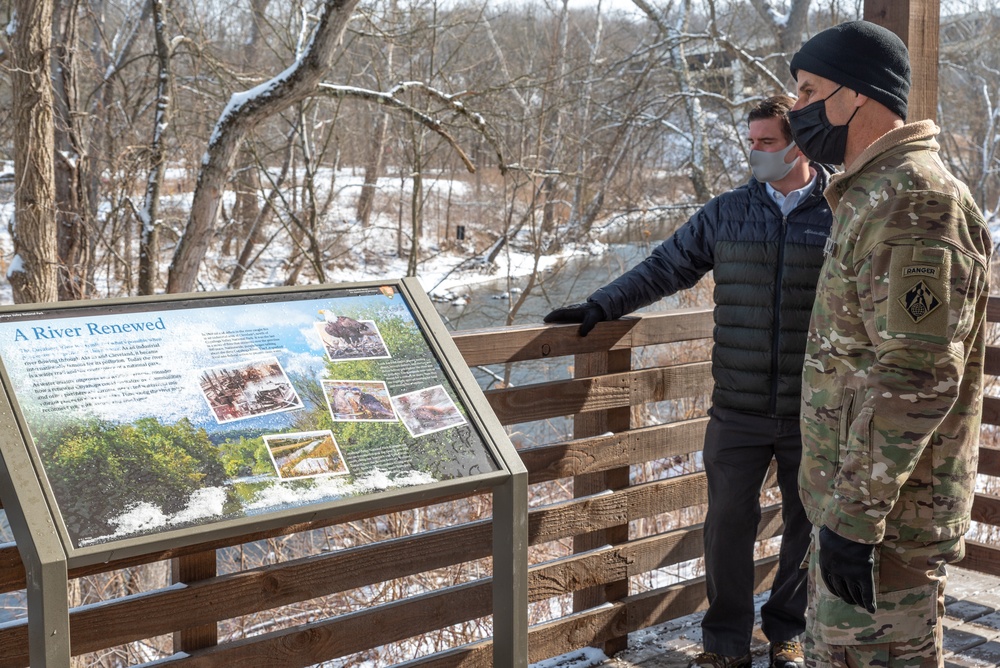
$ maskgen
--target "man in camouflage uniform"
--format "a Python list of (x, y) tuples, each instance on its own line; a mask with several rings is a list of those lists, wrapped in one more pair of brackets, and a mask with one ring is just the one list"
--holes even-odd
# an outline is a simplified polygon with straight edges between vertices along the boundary
[(988, 229), (966, 186), (949, 174), (938, 155), (937, 128), (931, 120), (905, 124), (910, 75), (907, 49), (893, 33), (866, 21), (855, 21), (824, 30), (805, 43), (790, 63), (800, 96), (789, 116), (795, 141), (812, 160), (846, 165), (825, 191), (835, 215), (810, 324), (803, 376), (802, 419), (803, 453), (799, 482), (803, 504), (814, 529), (809, 564), (809, 598), (805, 647), (807, 667), (942, 666), (942, 626), (946, 564), (962, 559), (975, 482), (983, 384), (984, 326), (992, 245)]

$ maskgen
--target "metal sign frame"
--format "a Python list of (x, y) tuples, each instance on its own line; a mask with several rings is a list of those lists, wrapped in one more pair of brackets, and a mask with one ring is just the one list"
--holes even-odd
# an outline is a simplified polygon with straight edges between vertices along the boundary
[(68, 569), (213, 541), (304, 522), (333, 518), (358, 511), (368, 512), (410, 501), (426, 501), (472, 491), (492, 490), (494, 498), (493, 547), (494, 665), (527, 666), (527, 472), (426, 294), (415, 278), (389, 281), (117, 299), (0, 308), (0, 321), (5, 317), (71, 317), (78, 312), (115, 314), (116, 307), (127, 306), (134, 311), (198, 308), (240, 300), (253, 304), (320, 298), (325, 294), (389, 287), (403, 296), (416, 324), (461, 404), (471, 425), (497, 466), (496, 471), (280, 510), (79, 547), (67, 531), (21, 408), (6, 365), (0, 365), (0, 377), (4, 390), (0, 398), (0, 492), (27, 574), (31, 666), (38, 668), (69, 666)]

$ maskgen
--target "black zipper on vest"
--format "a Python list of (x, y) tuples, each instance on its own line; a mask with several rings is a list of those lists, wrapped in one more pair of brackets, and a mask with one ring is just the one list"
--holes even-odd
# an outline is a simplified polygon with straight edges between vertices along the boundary
[(772, 357), (771, 362), (772, 372), (770, 386), (770, 416), (775, 417), (777, 413), (777, 401), (779, 365), (779, 349), (781, 317), (781, 299), (783, 272), (783, 262), (787, 232), (787, 215), (782, 214), (776, 273), (776, 278), (774, 296), (774, 309), (772, 335)]

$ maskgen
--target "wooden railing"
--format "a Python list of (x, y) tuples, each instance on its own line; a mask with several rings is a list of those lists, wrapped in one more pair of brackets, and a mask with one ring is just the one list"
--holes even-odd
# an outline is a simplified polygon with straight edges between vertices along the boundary
[[(697, 360), (639, 368), (637, 351), (654, 345), (708, 339), (713, 327), (711, 310), (699, 309), (664, 313), (602, 324), (586, 338), (577, 337), (575, 326), (531, 326), (456, 333), (454, 339), (471, 367), (554, 360), (573, 369), (572, 377), (487, 390), (487, 397), (502, 423), (510, 426), (571, 416), (574, 438), (520, 449), (532, 488), (572, 480), (572, 496), (529, 509), (530, 603), (573, 596), (573, 609), (529, 628), (529, 661), (538, 661), (586, 646), (603, 646), (608, 653), (623, 648), (628, 633), (697, 611), (705, 605), (704, 579), (695, 577), (638, 591), (633, 578), (697, 559), (702, 555), (701, 525), (694, 521), (653, 532), (629, 532), (636, 522), (700, 507), (707, 501), (704, 474), (696, 470), (636, 481), (632, 471), (646, 463), (679, 460), (701, 449), (707, 417), (702, 416), (644, 425), (636, 418), (644, 406), (698, 397), (703, 405), (712, 381), (706, 355)], [(71, 643), (73, 655), (87, 654), (163, 636), (173, 636), (172, 652), (156, 666), (270, 668), (314, 665), (491, 615), (490, 579), (481, 577), (377, 605), (365, 605), (334, 617), (317, 614), (297, 623), (281, 620), (284, 627), (230, 641), (219, 639), (220, 622), (411, 576), (490, 558), (492, 534), (489, 520), (474, 520), (400, 537), (320, 551), (291, 560), (235, 572), (217, 573), (217, 551), (261, 540), (324, 528), (332, 522), (309, 523), (71, 571), (71, 579), (111, 572), (153, 561), (171, 560), (174, 581), (183, 583), (71, 609)], [(405, 667), (490, 666), (493, 654), (489, 637), (405, 660)], [(0, 667), (28, 666), (28, 625), (24, 619), (0, 625)], [(25, 574), (14, 543), (0, 546), (0, 594), (25, 588)], [(1000, 552), (993, 546), (971, 542), (964, 566), (1000, 576)], [(974, 507), (975, 520), (1000, 526), (1000, 497), (981, 494)], [(761, 540), (781, 534), (779, 507), (765, 507), (759, 530)], [(757, 589), (767, 589), (777, 567), (775, 556), (757, 560)], [(1000, 477), (1000, 449), (983, 447), (979, 470)], [(987, 398), (984, 416), (987, 425), (1000, 424), (1000, 399)], [(987, 373), (1000, 375), (1000, 348), (989, 348)], [(540, 548), (562, 540), (566, 554), (548, 559)], [(1000, 304), (992, 302), (990, 320), (1000, 322)], [(366, 519), (361, 514), (338, 519), (339, 524)]]

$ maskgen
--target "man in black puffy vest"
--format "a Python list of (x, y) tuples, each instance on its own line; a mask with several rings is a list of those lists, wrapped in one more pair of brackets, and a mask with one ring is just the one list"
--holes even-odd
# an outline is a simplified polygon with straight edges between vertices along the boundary
[(762, 631), (769, 641), (772, 668), (800, 668), (804, 663), (798, 639), (805, 627), (806, 571), (800, 568), (810, 541), (810, 526), (798, 497), (797, 478), (801, 449), (799, 422), (801, 378), (806, 335), (825, 243), (831, 229), (831, 211), (823, 195), (829, 176), (822, 166), (811, 164), (792, 141), (787, 113), (795, 100), (782, 94), (762, 101), (748, 115), (752, 177), (748, 183), (712, 199), (643, 262), (591, 295), (586, 302), (554, 310), (544, 318), (547, 323), (581, 323), (579, 334), (584, 337), (599, 321), (615, 319), (696, 284), (708, 271), (714, 271), (715, 325), (712, 370), (715, 383), (703, 454), (709, 501), (704, 525), (705, 563), (709, 606), (702, 623), (704, 651), (691, 662), (692, 668), (751, 667), (750, 644), (754, 618), (753, 591), (754, 579), (753, 553), (760, 513), (759, 495), (772, 457), (776, 459), (784, 525), (778, 571), (768, 600), (761, 609)]

